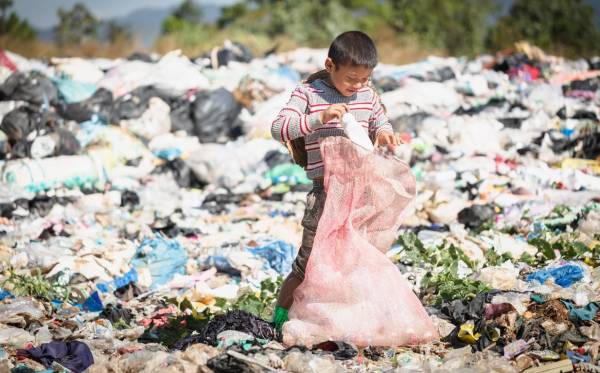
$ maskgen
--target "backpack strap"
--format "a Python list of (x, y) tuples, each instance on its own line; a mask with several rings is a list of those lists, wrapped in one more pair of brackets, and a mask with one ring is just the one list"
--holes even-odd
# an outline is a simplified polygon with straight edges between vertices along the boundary
[[(300, 137), (294, 140), (286, 141), (286, 146), (294, 162), (298, 165), (306, 169), (308, 161), (308, 155), (305, 148), (305, 137)], [(322, 70), (312, 74), (302, 82), (304, 83), (311, 83), (319, 79), (329, 79), (329, 74), (326, 70)]]

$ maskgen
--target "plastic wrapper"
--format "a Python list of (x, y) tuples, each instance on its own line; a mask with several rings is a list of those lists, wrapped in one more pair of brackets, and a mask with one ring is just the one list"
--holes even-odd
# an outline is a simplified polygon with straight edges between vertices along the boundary
[(294, 293), (294, 303), (290, 310), (290, 321), (283, 326), (284, 344), (299, 344), (309, 346), (326, 340), (347, 341), (360, 346), (375, 345), (404, 345), (428, 342), (438, 337), (435, 327), (408, 283), (385, 254), (395, 238), (404, 211), (415, 194), (415, 180), (408, 165), (393, 157), (379, 153), (372, 153), (354, 145), (343, 137), (325, 139), (320, 146), (325, 162), (325, 188), (327, 195), (324, 211), (318, 227), (312, 252), (307, 265), (305, 280)]

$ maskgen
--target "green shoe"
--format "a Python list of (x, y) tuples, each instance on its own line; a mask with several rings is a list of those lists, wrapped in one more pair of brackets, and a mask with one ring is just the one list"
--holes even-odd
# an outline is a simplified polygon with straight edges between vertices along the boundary
[(276, 306), (273, 318), (273, 323), (278, 331), (281, 331), (281, 329), (284, 323), (289, 320), (288, 315), (288, 310), (282, 307), (278, 306)]

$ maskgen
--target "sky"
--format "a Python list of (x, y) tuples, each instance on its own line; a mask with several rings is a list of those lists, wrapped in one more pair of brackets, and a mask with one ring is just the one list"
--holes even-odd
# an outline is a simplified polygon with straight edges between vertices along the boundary
[[(182, 0), (14, 0), (13, 8), (18, 15), (28, 20), (35, 28), (42, 29), (46, 29), (54, 26), (57, 22), (57, 10), (61, 7), (69, 10), (75, 3), (80, 2), (85, 4), (95, 16), (102, 19), (106, 19), (125, 16), (129, 13), (139, 8), (148, 7), (165, 8), (179, 4)], [(227, 5), (237, 2), (236, 0), (196, 0), (197, 3), (202, 4)]]

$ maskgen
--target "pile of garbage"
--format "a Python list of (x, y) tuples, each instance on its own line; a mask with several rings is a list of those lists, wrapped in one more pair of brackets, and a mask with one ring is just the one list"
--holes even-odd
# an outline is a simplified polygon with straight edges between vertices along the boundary
[(254, 58), (242, 46), (231, 43), (194, 62), (176, 51), (159, 57), (140, 54), (119, 60), (63, 58), (37, 62), (3, 50), (0, 60), (0, 371), (18, 372), (67, 371), (78, 372), (181, 371), (185, 372), (282, 371), (299, 372), (378, 371), (485, 372), (599, 371), (600, 363), (600, 73), (594, 60), (565, 60), (521, 43), (509, 54), (468, 59), (431, 57), (412, 65), (378, 65), (372, 79), (394, 127), (407, 143), (398, 147), (395, 154), (409, 163), (417, 179), (417, 196), (388, 255), (411, 284), (434, 321), (442, 341), (416, 347), (358, 347), (337, 340), (309, 349), (285, 346), (270, 321), (280, 281), (289, 271), (301, 239), (300, 221), (311, 182), (282, 145), (270, 138), (270, 124), (299, 81), (321, 68), (327, 51), (306, 49)]

